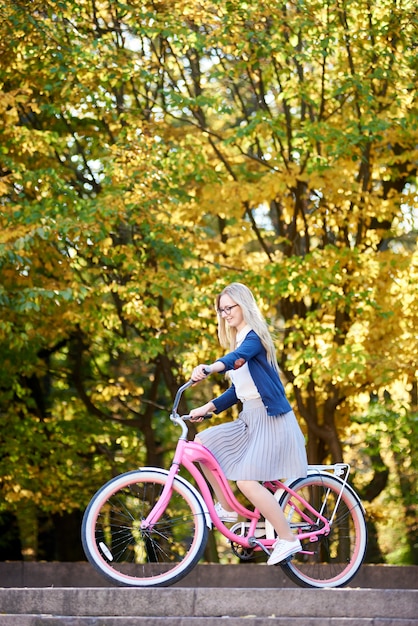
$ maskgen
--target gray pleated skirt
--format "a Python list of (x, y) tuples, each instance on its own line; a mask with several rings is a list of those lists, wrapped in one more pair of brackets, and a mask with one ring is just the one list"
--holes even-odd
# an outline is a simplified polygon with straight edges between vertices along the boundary
[(249, 480), (266, 481), (305, 476), (307, 471), (307, 461), (304, 438), (293, 411), (276, 416), (269, 416), (261, 400), (249, 400), (244, 403), (242, 411), (237, 419), (231, 422), (211, 427), (198, 433), (198, 439), (210, 450), (220, 465), (227, 479), (234, 481), (241, 480)]

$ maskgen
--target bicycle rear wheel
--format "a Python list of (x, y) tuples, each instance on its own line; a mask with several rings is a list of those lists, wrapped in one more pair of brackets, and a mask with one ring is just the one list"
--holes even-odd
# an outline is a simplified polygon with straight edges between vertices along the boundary
[[(367, 528), (361, 503), (353, 490), (331, 475), (318, 474), (296, 480), (290, 487), (307, 501), (319, 512), (331, 522), (331, 528), (328, 535), (319, 535), (316, 542), (302, 541), (303, 551), (294, 555), (292, 559), (280, 565), (286, 574), (298, 585), (304, 587), (343, 587), (355, 576), (363, 561), (367, 545)], [(285, 491), (280, 500), (280, 504), (292, 529), (307, 532), (320, 528), (324, 525), (292, 495)]]
[(165, 473), (146, 469), (125, 473), (111, 480), (94, 495), (83, 517), (82, 530), (82, 542), (86, 556), (95, 569), (113, 583), (141, 587), (154, 587), (171, 585), (185, 576), (196, 564), (202, 556), (208, 536), (208, 529), (203, 511), (198, 499), (186, 482), (175, 477), (169, 503), (161, 518), (148, 530), (141, 529), (141, 524), (159, 499), (167, 478)]

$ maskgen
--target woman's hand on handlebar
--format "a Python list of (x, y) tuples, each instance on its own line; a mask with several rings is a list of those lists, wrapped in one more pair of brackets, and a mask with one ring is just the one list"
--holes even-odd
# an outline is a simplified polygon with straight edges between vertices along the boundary
[(213, 363), (209, 365), (207, 364), (201, 364), (194, 368), (192, 373), (191, 380), (195, 383), (199, 382), (204, 379), (209, 375), (213, 373), (219, 373), (225, 371), (225, 366), (222, 361), (218, 360)]
[(206, 364), (201, 364), (194, 368), (194, 369), (192, 373), (191, 380), (195, 382), (199, 382), (207, 377), (211, 372), (211, 366)]
[(216, 407), (215, 406), (212, 401), (211, 401), (201, 406), (191, 410), (189, 413), (191, 422), (199, 422), (203, 421), (204, 417), (208, 414), (214, 411)]

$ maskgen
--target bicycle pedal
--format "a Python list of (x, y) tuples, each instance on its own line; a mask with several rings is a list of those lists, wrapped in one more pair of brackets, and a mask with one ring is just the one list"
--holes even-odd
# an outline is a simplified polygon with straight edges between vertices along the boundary
[(267, 556), (270, 556), (270, 552), (268, 548), (267, 547), (263, 545), (263, 543), (258, 540), (253, 536), (249, 538), (249, 545), (254, 548), (256, 546), (257, 546), (267, 554)]

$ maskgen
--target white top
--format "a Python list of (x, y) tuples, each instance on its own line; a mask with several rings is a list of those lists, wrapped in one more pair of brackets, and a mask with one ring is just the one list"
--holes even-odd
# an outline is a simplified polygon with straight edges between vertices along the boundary
[[(247, 400), (258, 399), (261, 397), (255, 385), (250, 373), (247, 362), (237, 370), (230, 370), (228, 373), (235, 387), (237, 397), (243, 402)], [(250, 325), (247, 325), (237, 333), (236, 340), (236, 347), (239, 347), (251, 329)]]

